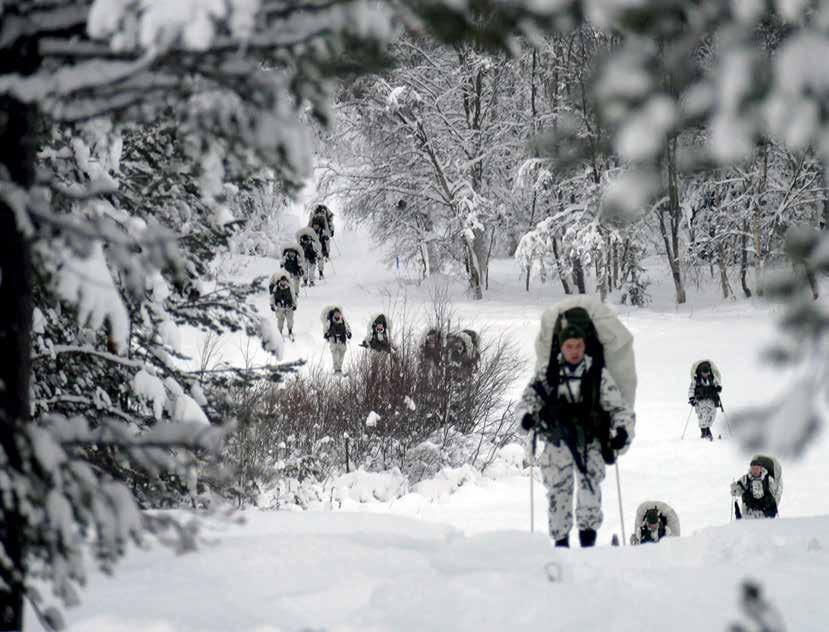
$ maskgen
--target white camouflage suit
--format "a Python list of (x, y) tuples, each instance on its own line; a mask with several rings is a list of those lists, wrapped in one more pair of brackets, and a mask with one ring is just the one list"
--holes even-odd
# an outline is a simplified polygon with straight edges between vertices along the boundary
[(741, 497), (742, 515), (743, 519), (764, 519), (768, 517), (762, 509), (749, 507), (742, 497), (745, 492), (749, 492), (756, 498), (762, 498), (765, 494), (763, 487), (763, 481), (767, 480), (769, 492), (774, 498), (778, 493), (778, 486), (774, 477), (763, 468), (761, 476), (757, 477), (753, 477), (750, 472), (745, 474), (732, 484), (731, 489), (732, 496)]
[[(696, 379), (692, 379), (688, 392), (688, 397), (696, 399), (694, 408), (697, 416), (700, 429), (710, 428), (713, 424), (716, 418), (717, 412), (717, 404), (715, 400), (709, 399), (697, 399), (695, 397), (697, 383)], [(700, 377), (699, 382), (701, 386), (719, 386), (719, 383), (712, 374), (710, 380)]]
[[(573, 493), (576, 464), (570, 448), (562, 441), (558, 447), (547, 441), (538, 462), (548, 491), (549, 504), (548, 515), (550, 535), (557, 541), (567, 537), (573, 525)], [(600, 485), (605, 476), (605, 465), (598, 440), (594, 439), (588, 446), (586, 452), (586, 474), (579, 473), (576, 513), (576, 519), (579, 530), (591, 529), (598, 530), (603, 520)], [(611, 436), (620, 428), (624, 428), (628, 434), (627, 444), (618, 452), (623, 454), (628, 448), (633, 437), (635, 421), (634, 415), (607, 369), (603, 368), (602, 372), (599, 399), (601, 407), (610, 414)], [(567, 366), (559, 354), (560, 375), (558, 395), (574, 403), (581, 401), (581, 379), (591, 366), (592, 360), (588, 355), (573, 369)], [(539, 413), (543, 405), (542, 399), (530, 384), (525, 390), (522, 399), (523, 408), (539, 423)], [(535, 377), (549, 395), (550, 387), (546, 379), (546, 368), (542, 368)]]

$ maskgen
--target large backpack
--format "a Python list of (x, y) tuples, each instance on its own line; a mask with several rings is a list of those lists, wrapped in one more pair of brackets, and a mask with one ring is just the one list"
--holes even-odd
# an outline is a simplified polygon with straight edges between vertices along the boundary
[[(596, 297), (585, 295), (576, 295), (563, 300), (543, 313), (541, 323), (541, 329), (535, 341), (536, 357), (536, 372), (543, 370), (549, 374), (551, 361), (556, 367), (560, 344), (558, 338), (563, 324), (561, 316), (573, 318), (572, 324), (578, 324), (588, 336), (586, 353), (592, 357), (594, 361), (606, 367), (620, 390), (623, 398), (632, 409), (635, 404), (635, 397), (637, 381), (633, 348), (633, 336), (621, 322), (613, 311)], [(589, 323), (585, 323), (585, 313)]]
[(644, 501), (638, 507), (636, 513), (634, 525), (634, 533), (638, 535), (646, 513), (650, 509), (656, 508), (663, 520), (661, 522), (671, 530), (671, 536), (679, 537), (681, 535), (679, 518), (674, 509), (669, 505), (662, 501)]
[(765, 468), (769, 475), (774, 478), (777, 486), (777, 491), (774, 495), (778, 508), (782, 499), (783, 484), (782, 479), (782, 467), (777, 459), (771, 456), (758, 454), (758, 455), (753, 456), (752, 461), (756, 460), (761, 462), (762, 466)]
[(585, 375), (582, 384), (582, 401), (589, 411), (591, 431), (601, 444), (602, 456), (607, 464), (615, 463), (615, 452), (610, 445), (610, 415), (600, 407), (600, 393), (602, 369), (606, 367), (619, 388), (623, 398), (632, 408), (635, 400), (636, 376), (631, 334), (610, 309), (595, 297), (580, 295), (563, 300), (555, 306), (546, 310), (542, 316), (541, 330), (536, 340), (537, 370), (544, 370), (551, 397), (557, 397), (559, 380), (558, 355), (560, 351), (560, 335), (563, 329), (569, 326), (577, 326), (585, 333), (586, 353), (592, 360), (591, 368)]

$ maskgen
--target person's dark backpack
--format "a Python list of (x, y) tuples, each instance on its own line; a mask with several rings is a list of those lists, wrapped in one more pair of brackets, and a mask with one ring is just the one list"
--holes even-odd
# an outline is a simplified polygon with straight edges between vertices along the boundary
[[(640, 530), (640, 541), (643, 543), (654, 542), (658, 542), (667, 535), (667, 518), (663, 515), (655, 507), (648, 510), (645, 514), (645, 524), (641, 525)], [(648, 527), (648, 525), (658, 524), (657, 531), (657, 539), (652, 538), (652, 532)]]
[(300, 245), (302, 246), (306, 260), (310, 263), (314, 263), (316, 260), (316, 252), (311, 237), (307, 235), (303, 235), (300, 240)]

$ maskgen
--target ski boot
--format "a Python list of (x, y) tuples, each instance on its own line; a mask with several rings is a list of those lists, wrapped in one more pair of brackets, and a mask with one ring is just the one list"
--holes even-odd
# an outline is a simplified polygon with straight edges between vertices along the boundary
[(580, 543), (583, 548), (588, 547), (594, 546), (596, 541), (597, 533), (594, 529), (585, 529), (579, 531), (579, 537)]
[(556, 540), (555, 541), (555, 547), (564, 548), (569, 548), (569, 534), (563, 538)]

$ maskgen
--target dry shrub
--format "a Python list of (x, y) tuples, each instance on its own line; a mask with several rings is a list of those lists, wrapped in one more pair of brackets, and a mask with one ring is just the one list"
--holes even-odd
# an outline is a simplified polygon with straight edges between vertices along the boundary
[[(267, 482), (268, 475), (321, 482), (333, 475), (361, 466), (373, 471), (400, 467), (412, 483), (434, 474), (444, 465), (458, 466), (466, 462), (482, 469), (512, 437), (512, 403), (505, 398), (523, 365), (513, 345), (501, 337), (480, 336), (478, 347), (470, 354), (463, 354), (451, 342), (461, 329), (451, 326), (451, 319), (434, 320), (426, 330), (436, 330), (441, 343), (437, 353), (423, 354), (422, 339), (407, 322), (397, 323), (394, 331), (395, 353), (367, 352), (352, 344), (349, 375), (337, 378), (316, 365), (264, 391), (258, 391), (255, 398), (240, 398), (246, 405), (237, 440), (230, 445), (237, 466), (248, 470), (239, 480)], [(372, 411), (379, 417), (374, 425), (366, 424)]]

